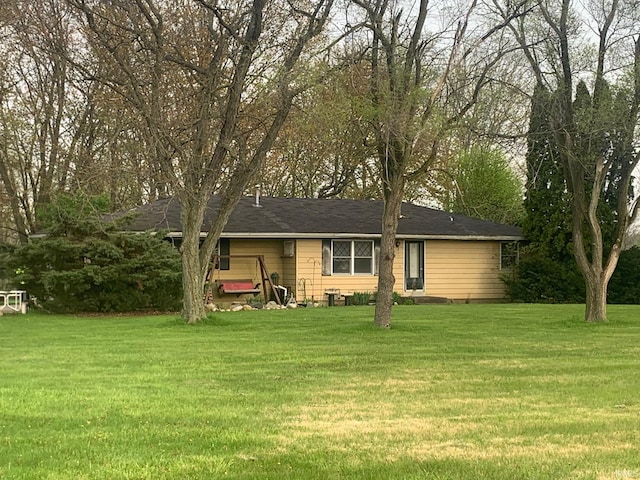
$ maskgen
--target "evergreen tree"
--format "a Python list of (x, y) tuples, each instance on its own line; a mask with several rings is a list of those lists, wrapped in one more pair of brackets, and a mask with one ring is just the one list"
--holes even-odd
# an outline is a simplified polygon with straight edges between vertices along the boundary
[(528, 136), (528, 148), (526, 160), (527, 178), (524, 204), (525, 210), (525, 217), (522, 224), (523, 233), (530, 241), (530, 250), (551, 260), (559, 262), (573, 261), (571, 250), (571, 214), (562, 167), (558, 157), (558, 149), (549, 126), (548, 118), (553, 99), (551, 93), (543, 86), (537, 84), (532, 99), (530, 122)]
[(574, 261), (572, 253), (571, 209), (568, 197), (566, 185), (558, 153), (558, 148), (549, 124), (549, 115), (554, 101), (553, 94), (543, 86), (537, 84), (532, 98), (526, 162), (527, 176), (524, 205), (525, 214), (522, 223), (522, 230), (529, 243), (521, 252), (519, 263), (510, 276), (505, 278), (508, 295), (515, 301), (557, 303), (584, 301), (584, 283)]
[[(512, 277), (505, 279), (509, 295), (515, 300), (533, 302), (581, 302), (585, 300), (585, 283), (572, 254), (572, 212), (569, 194), (555, 136), (549, 122), (550, 112), (556, 100), (555, 95), (541, 86), (537, 86), (532, 100), (527, 159), (527, 183), (523, 232), (530, 242), (521, 257), (521, 261)], [(601, 227), (604, 249), (601, 253), (604, 261), (616, 239), (619, 203), (629, 200), (633, 193), (630, 189), (627, 198), (621, 198), (625, 170), (633, 153), (632, 141), (628, 136), (627, 117), (620, 114), (629, 100), (624, 88), (613, 96), (610, 86), (604, 81), (597, 85), (592, 96), (583, 81), (577, 85), (573, 105), (575, 120), (573, 136), (576, 140), (575, 150), (581, 161), (582, 174), (590, 196), (593, 188), (600, 188), (597, 215)], [(610, 165), (605, 181), (600, 185), (594, 183), (595, 164), (598, 159)], [(615, 290), (626, 289), (618, 277), (609, 294), (611, 298), (628, 300), (629, 296), (619, 294)], [(620, 257), (620, 262), (632, 261), (633, 256), (628, 255)], [(595, 254), (590, 248), (586, 250), (590, 257)], [(589, 245), (592, 239), (586, 238), (585, 244)]]

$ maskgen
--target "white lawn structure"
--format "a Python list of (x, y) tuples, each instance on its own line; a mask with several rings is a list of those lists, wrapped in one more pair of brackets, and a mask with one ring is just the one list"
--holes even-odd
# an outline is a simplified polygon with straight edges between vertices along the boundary
[(5, 313), (19, 313), (26, 314), (27, 310), (27, 296), (26, 291), (20, 290), (13, 290), (9, 291), (0, 291), (0, 314)]

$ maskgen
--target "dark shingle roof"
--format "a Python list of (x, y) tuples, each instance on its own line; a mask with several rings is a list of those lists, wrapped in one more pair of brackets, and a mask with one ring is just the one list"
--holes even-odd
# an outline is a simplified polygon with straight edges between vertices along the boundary
[[(359, 235), (381, 235), (383, 201), (368, 200), (295, 198), (261, 197), (259, 207), (255, 207), (255, 197), (243, 197), (234, 210), (224, 230), (224, 235), (236, 237), (245, 236), (293, 237), (310, 236), (319, 237), (338, 234)], [(474, 238), (522, 239), (521, 230), (517, 227), (485, 221), (412, 204), (404, 203), (398, 230), (398, 237)], [(181, 232), (180, 205), (176, 198), (167, 198), (122, 213), (134, 213), (136, 217), (124, 228), (133, 231), (165, 229), (171, 232)], [(213, 218), (220, 203), (220, 198), (214, 195), (209, 202), (203, 225), (208, 225)]]

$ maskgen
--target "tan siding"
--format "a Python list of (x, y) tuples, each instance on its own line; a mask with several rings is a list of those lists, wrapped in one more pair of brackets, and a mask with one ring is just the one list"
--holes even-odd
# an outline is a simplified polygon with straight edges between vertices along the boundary
[[(232, 239), (230, 244), (231, 256), (231, 268), (227, 271), (216, 271), (214, 279), (250, 279), (256, 283), (261, 282), (257, 258), (238, 258), (233, 255), (263, 255), (270, 273), (278, 272), (280, 284), (293, 288), (298, 301), (313, 297), (317, 301), (326, 301), (325, 290), (335, 288), (343, 292), (372, 292), (376, 290), (378, 277), (374, 275), (344, 275), (322, 276), (322, 239), (296, 239), (294, 257), (283, 257), (283, 239)], [(425, 291), (415, 294), (449, 298), (453, 300), (486, 300), (504, 298), (504, 288), (499, 278), (501, 272), (499, 266), (500, 242), (480, 241), (426, 241), (425, 246)], [(394, 270), (396, 281), (395, 292), (404, 293), (404, 242), (396, 251)], [(306, 293), (303, 286), (306, 282)]]
[(500, 243), (488, 241), (427, 241), (425, 252), (426, 269), (425, 273), (426, 287), (426, 295), (440, 297), (444, 297), (454, 300), (481, 300), (498, 299), (504, 297), (504, 287), (500, 279)]
[(280, 279), (280, 283), (288, 288), (295, 288), (296, 282), (296, 262), (295, 256), (290, 258), (282, 258), (282, 274)]
[[(377, 289), (378, 277), (374, 275), (342, 275), (322, 276), (322, 239), (302, 239), (297, 241), (296, 249), (297, 273), (296, 298), (300, 301), (304, 300), (306, 294), (307, 299), (312, 297), (317, 301), (326, 301), (325, 289), (339, 289), (341, 293), (352, 292), (372, 292)], [(396, 258), (394, 264), (394, 273), (396, 277), (396, 291), (402, 292), (402, 252), (400, 248), (396, 252)], [(306, 293), (302, 285), (306, 283)]]
[(302, 302), (305, 298), (313, 298), (320, 301), (324, 295), (324, 291), (323, 282), (327, 277), (322, 276), (322, 241), (319, 239), (302, 239), (297, 241), (296, 258), (296, 269), (297, 273), (296, 292), (296, 299)]

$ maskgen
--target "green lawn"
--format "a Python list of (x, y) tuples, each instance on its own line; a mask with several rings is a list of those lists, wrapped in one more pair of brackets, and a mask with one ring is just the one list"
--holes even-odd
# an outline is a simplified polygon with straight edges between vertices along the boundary
[(372, 307), (351, 307), (222, 313), (193, 328), (170, 316), (92, 318), (37, 315), (0, 317), (0, 479), (492, 479), (640, 479), (640, 306), (610, 306), (608, 325), (584, 324), (582, 306), (496, 305), (395, 306), (392, 330), (386, 331), (372, 327)]

